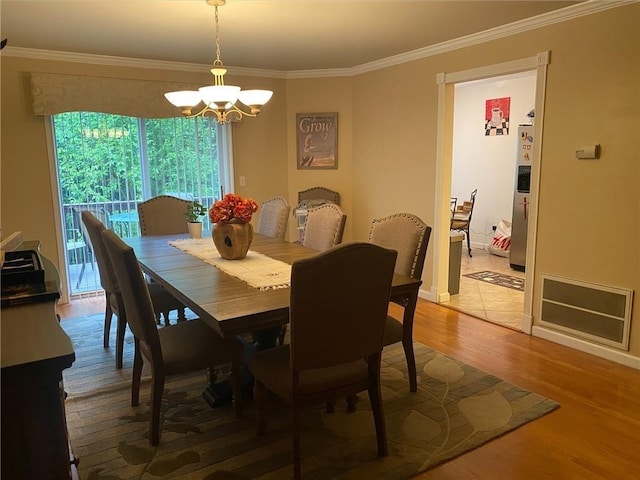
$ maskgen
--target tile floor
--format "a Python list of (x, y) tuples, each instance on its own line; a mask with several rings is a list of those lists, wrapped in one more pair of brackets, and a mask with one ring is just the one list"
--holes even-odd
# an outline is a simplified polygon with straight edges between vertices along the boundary
[(442, 302), (441, 305), (449, 307), (488, 321), (514, 329), (520, 330), (524, 305), (524, 293), (516, 290), (465, 277), (464, 274), (487, 270), (517, 277), (524, 278), (524, 273), (511, 269), (508, 258), (498, 256), (491, 254), (486, 250), (478, 248), (472, 248), (472, 256), (470, 259), (464, 243), (461, 260), (461, 273), (459, 293), (451, 296), (449, 302)]

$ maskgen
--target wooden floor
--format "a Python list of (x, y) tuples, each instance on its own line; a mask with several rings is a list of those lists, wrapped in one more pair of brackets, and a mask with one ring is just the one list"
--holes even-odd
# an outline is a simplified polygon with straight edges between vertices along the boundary
[[(630, 368), (478, 319), (421, 299), (416, 312), (414, 336), (417, 341), (510, 382), (559, 402), (561, 408), (489, 443), (416, 477), (420, 479), (485, 479), (490, 480), (569, 479), (640, 479), (640, 372)], [(103, 311), (105, 298), (76, 300), (72, 305), (59, 306), (59, 312), (63, 319)]]

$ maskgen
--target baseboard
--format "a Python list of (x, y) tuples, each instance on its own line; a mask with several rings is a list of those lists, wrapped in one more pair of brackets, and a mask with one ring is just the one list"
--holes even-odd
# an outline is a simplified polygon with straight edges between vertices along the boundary
[(605, 346), (598, 345), (576, 338), (564, 334), (550, 329), (535, 325), (532, 329), (532, 335), (538, 337), (587, 353), (639, 370), (640, 370), (640, 358), (627, 353), (613, 350)]
[(438, 296), (437, 292), (433, 288), (430, 290), (420, 289), (418, 294), (419, 298), (427, 300), (436, 303), (444, 302), (450, 300), (450, 294), (447, 292), (443, 293)]

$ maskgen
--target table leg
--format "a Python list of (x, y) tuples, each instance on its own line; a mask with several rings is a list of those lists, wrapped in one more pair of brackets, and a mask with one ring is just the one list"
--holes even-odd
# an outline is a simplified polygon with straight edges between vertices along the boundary
[[(254, 343), (250, 343), (239, 337), (244, 347), (244, 353), (243, 364), (241, 370), (240, 387), (244, 398), (252, 398), (253, 392), (253, 377), (247, 366), (248, 359), (257, 351), (275, 347), (279, 335), (282, 327), (274, 327), (253, 333)], [(203, 397), (208, 404), (213, 408), (231, 404), (233, 400), (233, 392), (229, 381), (225, 380), (218, 383), (210, 383), (203, 392)]]

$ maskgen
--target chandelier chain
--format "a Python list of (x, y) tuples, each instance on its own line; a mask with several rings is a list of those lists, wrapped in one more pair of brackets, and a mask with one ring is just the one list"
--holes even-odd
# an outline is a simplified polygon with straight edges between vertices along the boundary
[[(182, 108), (182, 114), (189, 118), (196, 117), (215, 116), (217, 122), (222, 124), (241, 119), (245, 116), (254, 117), (260, 113), (260, 108), (270, 100), (273, 92), (269, 90), (243, 90), (238, 86), (233, 85), (225, 86), (224, 77), (227, 71), (221, 60), (220, 37), (218, 6), (225, 5), (226, 0), (206, 0), (207, 4), (215, 7), (215, 37), (216, 57), (210, 70), (214, 78), (214, 84), (199, 88), (197, 92), (188, 90), (165, 93), (165, 98), (175, 106)], [(196, 113), (192, 113), (192, 108), (200, 103), (204, 103), (204, 107)], [(243, 104), (248, 108), (248, 112), (235, 103)]]
[(220, 58), (220, 33), (219, 26), (218, 11), (218, 7), (216, 4), (215, 9), (215, 19), (216, 51), (216, 58), (213, 63), (214, 66), (222, 66), (223, 64)]

